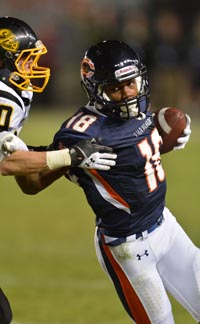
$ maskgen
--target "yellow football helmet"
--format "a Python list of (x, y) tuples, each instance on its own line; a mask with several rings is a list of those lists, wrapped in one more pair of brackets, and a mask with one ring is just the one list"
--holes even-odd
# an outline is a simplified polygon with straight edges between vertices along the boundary
[(47, 50), (42, 41), (38, 39), (34, 31), (24, 22), (18, 19), (11, 17), (2, 17), (0, 20), (0, 61), (2, 62), (2, 66), (7, 69), (11, 72), (9, 80), (12, 84), (21, 90), (26, 90), (36, 92), (42, 92), (46, 86), (49, 80), (50, 74), (50, 69), (46, 67), (39, 66), (39, 61), (41, 56), (47, 53)]

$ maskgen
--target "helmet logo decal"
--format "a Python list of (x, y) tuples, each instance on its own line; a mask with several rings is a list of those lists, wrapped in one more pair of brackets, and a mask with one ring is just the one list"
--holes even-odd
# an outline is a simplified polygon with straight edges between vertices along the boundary
[(15, 39), (15, 35), (14, 35), (11, 30), (7, 29), (0, 29), (0, 46), (6, 50), (8, 51), (15, 52), (18, 50), (19, 46), (19, 41), (18, 43)]
[(81, 65), (81, 75), (87, 77), (92, 77), (94, 74), (94, 64), (90, 59), (86, 57), (86, 58), (83, 59)]

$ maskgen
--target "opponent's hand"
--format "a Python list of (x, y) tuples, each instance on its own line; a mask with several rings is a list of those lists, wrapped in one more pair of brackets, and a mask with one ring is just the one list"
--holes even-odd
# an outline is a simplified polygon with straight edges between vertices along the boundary
[(4, 159), (5, 157), (6, 156), (10, 154), (4, 149), (4, 145), (7, 141), (11, 141), (14, 136), (15, 135), (11, 132), (7, 131), (2, 131), (4, 132), (0, 132), (0, 161)]
[(82, 140), (75, 145), (69, 149), (69, 151), (71, 158), (71, 166), (79, 166), (82, 168), (94, 169), (103, 170), (109, 170), (112, 165), (113, 167), (116, 163), (115, 159), (117, 158), (117, 154), (111, 153), (113, 152), (112, 148), (109, 147), (96, 144), (95, 140)]
[(0, 146), (1, 150), (4, 154), (6, 156), (15, 151), (20, 150), (27, 151), (28, 149), (28, 148), (24, 142), (18, 137), (11, 132), (7, 132), (8, 134), (4, 136), (5, 137), (1, 140), (0, 141)]
[(185, 146), (188, 142), (190, 138), (191, 132), (191, 120), (189, 115), (185, 114), (187, 122), (186, 125), (186, 127), (183, 132), (183, 136), (178, 138), (177, 141), (178, 145), (177, 145), (172, 149), (175, 150), (184, 149)]

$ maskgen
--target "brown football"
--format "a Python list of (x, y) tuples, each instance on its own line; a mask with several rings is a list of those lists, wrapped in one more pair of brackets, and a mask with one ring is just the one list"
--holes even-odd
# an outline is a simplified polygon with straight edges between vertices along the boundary
[(158, 110), (154, 113), (154, 121), (160, 135), (161, 135), (163, 142), (161, 153), (166, 153), (172, 150), (175, 145), (176, 147), (177, 143), (177, 139), (183, 135), (183, 130), (185, 129), (186, 125), (186, 118), (184, 112), (176, 108), (169, 107), (165, 107)]

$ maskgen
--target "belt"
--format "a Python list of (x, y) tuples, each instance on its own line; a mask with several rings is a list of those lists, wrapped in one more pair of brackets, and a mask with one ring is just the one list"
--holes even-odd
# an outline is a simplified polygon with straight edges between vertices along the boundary
[(127, 237), (113, 237), (105, 235), (103, 229), (99, 229), (100, 233), (102, 233), (103, 234), (104, 242), (106, 245), (111, 246), (117, 246), (123, 243), (128, 242), (135, 240), (136, 240), (141, 237), (145, 238), (148, 234), (152, 232), (161, 225), (164, 219), (163, 213), (156, 222), (146, 230), (142, 232), (126, 236)]
[(164, 219), (163, 213), (158, 220), (149, 228), (145, 231), (140, 233), (134, 234), (136, 235), (136, 239), (140, 238), (141, 237), (145, 236), (145, 232), (148, 234), (152, 232), (158, 227), (161, 225)]

